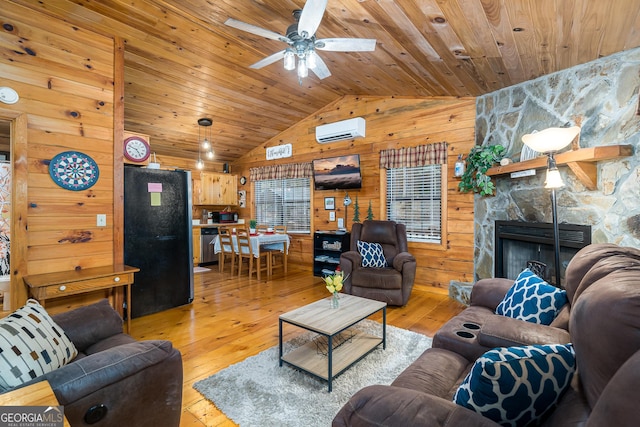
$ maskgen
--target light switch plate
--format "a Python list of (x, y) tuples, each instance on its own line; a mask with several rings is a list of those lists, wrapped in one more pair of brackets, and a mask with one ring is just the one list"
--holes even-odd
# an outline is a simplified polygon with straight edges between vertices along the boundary
[(330, 213), (329, 211), (329, 221), (335, 221), (336, 219), (335, 212), (331, 211)]
[(338, 218), (338, 222), (337, 225), (339, 229), (345, 228), (344, 227), (344, 218)]
[(97, 214), (97, 218), (96, 223), (98, 227), (105, 227), (107, 224), (106, 214)]

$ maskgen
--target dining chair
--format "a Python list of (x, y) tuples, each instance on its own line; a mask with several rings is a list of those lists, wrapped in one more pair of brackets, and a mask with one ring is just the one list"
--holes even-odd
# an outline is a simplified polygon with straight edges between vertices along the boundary
[[(288, 257), (286, 243), (283, 243), (281, 248), (280, 244), (272, 244), (268, 246), (269, 257), (270, 267), (270, 275), (272, 275), (274, 269), (278, 268), (282, 268), (285, 275), (287, 272), (287, 265)], [(275, 225), (274, 228), (274, 232), (277, 234), (287, 234), (287, 225)]]
[(233, 246), (232, 231), (231, 227), (227, 226), (219, 226), (218, 229), (218, 237), (220, 240), (220, 252), (218, 253), (219, 259), (218, 257), (219, 272), (224, 272), (224, 264), (227, 257), (230, 257), (231, 261), (231, 274), (235, 273), (234, 272), (235, 266), (235, 261), (237, 256)]
[[(260, 251), (259, 256), (256, 258), (253, 253), (250, 237), (250, 231), (246, 228), (236, 228), (236, 237), (238, 249), (238, 276), (240, 276), (242, 271), (243, 262), (244, 258), (248, 260), (249, 275), (250, 279), (254, 270), (254, 259), (257, 264), (255, 270), (257, 279), (261, 281), (261, 272), (265, 271), (268, 275), (271, 270), (270, 265), (270, 258), (267, 252)], [(264, 258), (264, 267), (262, 262)]]
[(270, 228), (265, 224), (260, 224), (256, 226), (256, 232), (259, 233), (264, 233), (268, 232), (268, 228)]

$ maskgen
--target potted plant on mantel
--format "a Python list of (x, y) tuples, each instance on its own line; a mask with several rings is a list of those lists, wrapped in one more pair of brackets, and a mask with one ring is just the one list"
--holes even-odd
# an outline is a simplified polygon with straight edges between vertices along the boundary
[(466, 168), (462, 176), (458, 187), (461, 192), (467, 192), (472, 191), (483, 196), (493, 195), (495, 190), (495, 186), (490, 177), (485, 175), (486, 171), (503, 158), (505, 147), (501, 145), (490, 145), (486, 146), (474, 146), (471, 150), (466, 159)]

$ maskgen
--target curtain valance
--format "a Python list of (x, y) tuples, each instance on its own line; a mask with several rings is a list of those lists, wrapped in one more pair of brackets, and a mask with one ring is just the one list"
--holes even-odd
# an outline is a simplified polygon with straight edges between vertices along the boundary
[(447, 142), (439, 142), (437, 143), (429, 144), (412, 147), (406, 147), (398, 149), (381, 150), (380, 155), (380, 167), (384, 169), (407, 167), (415, 167), (433, 164), (443, 164), (447, 162)]
[(303, 178), (312, 177), (312, 163), (295, 163), (293, 164), (282, 164), (267, 166), (252, 168), (250, 168), (250, 180), (255, 181), (273, 179)]

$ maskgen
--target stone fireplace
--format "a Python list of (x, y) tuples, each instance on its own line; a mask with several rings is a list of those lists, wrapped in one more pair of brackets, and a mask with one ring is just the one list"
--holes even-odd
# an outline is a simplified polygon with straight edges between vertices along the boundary
[[(476, 101), (476, 145), (503, 145), (506, 149), (506, 156), (513, 162), (519, 161), (523, 145), (521, 139), (524, 134), (550, 127), (578, 125), (582, 128), (577, 145), (581, 148), (621, 144), (627, 144), (633, 147), (634, 154), (623, 158), (597, 162), (597, 189), (587, 189), (567, 166), (559, 167), (565, 186), (557, 191), (558, 218), (561, 231), (572, 223), (590, 227), (589, 238), (592, 243), (608, 242), (623, 246), (640, 247), (640, 134), (639, 94), (640, 90), (640, 47), (606, 57), (478, 97)], [(538, 170), (535, 175), (522, 177), (499, 176), (493, 177), (496, 187), (495, 197), (474, 197), (474, 262), (475, 280), (496, 276), (497, 266), (495, 262), (496, 240), (496, 221), (514, 221), (532, 223), (552, 223), (550, 192), (544, 188), (545, 170)], [(539, 256), (544, 259), (550, 255), (549, 269), (553, 269), (553, 248), (531, 244), (524, 258)], [(561, 264), (564, 268), (572, 255), (563, 252)], [(508, 253), (512, 251), (509, 245), (524, 245), (521, 241), (507, 244)], [(547, 271), (547, 279), (555, 277), (554, 271)], [(514, 270), (522, 270), (522, 260), (516, 260), (520, 264)], [(514, 275), (510, 270), (505, 274)]]

